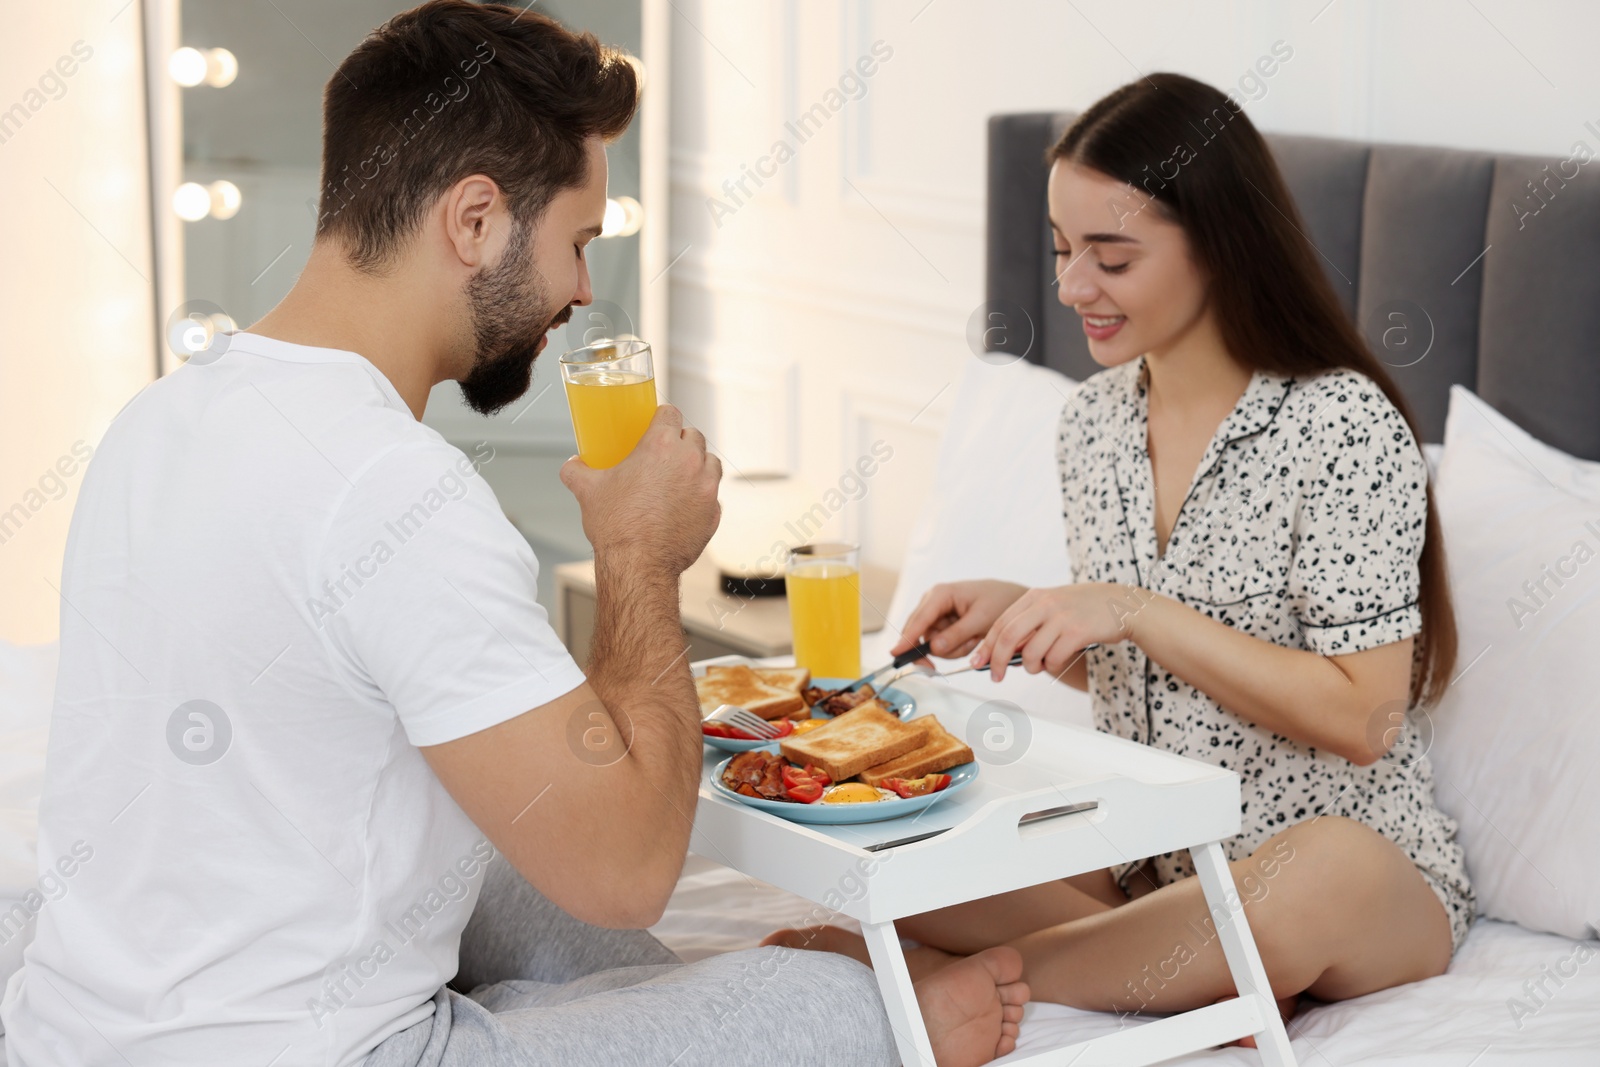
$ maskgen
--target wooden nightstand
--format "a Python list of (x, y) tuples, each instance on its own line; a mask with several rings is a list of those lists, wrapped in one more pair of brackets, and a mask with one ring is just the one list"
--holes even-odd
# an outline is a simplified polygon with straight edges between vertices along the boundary
[[(780, 656), (790, 653), (792, 640), (786, 597), (760, 597), (748, 600), (723, 593), (716, 568), (704, 557), (683, 574), (681, 582), (681, 617), (690, 648), (686, 660), (693, 661), (727, 655), (758, 657)], [(585, 666), (595, 621), (596, 603), (593, 560), (565, 563), (555, 567), (555, 630), (580, 666)], [(862, 568), (862, 632), (875, 633), (885, 626), (884, 610), (888, 607), (897, 579), (896, 572), (866, 564)]]

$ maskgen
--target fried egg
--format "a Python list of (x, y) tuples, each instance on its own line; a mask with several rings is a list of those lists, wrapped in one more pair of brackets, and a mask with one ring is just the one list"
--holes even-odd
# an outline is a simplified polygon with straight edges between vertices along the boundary
[(874, 802), (886, 799), (894, 795), (888, 791), (858, 782), (846, 782), (826, 788), (822, 799), (823, 803), (841, 804)]

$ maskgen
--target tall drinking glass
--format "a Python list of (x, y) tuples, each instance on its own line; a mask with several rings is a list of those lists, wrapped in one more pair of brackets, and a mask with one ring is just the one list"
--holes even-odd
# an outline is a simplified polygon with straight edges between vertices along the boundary
[(596, 469), (614, 467), (632, 451), (648, 427), (657, 406), (650, 345), (644, 341), (603, 339), (561, 355), (560, 363), (580, 458), (588, 465)]
[(789, 553), (785, 579), (792, 626), (796, 665), (808, 668), (815, 676), (854, 679), (861, 675), (861, 615), (858, 558), (858, 545), (838, 543), (822, 543), (799, 546)]

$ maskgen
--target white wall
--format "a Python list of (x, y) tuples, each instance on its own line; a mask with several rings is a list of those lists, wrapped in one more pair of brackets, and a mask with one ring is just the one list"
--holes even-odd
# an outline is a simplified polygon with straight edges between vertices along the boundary
[[(880, 437), (894, 449), (861, 500), (838, 513), (833, 531), (862, 539), (865, 558), (894, 567), (931, 478), (935, 442), (968, 350), (964, 325), (982, 298), (984, 120), (1001, 111), (1079, 109), (1142, 72), (1174, 69), (1227, 87), (1281, 39), (1294, 51), (1247, 109), (1264, 130), (1508, 150), (1564, 157), (1587, 120), (1600, 120), (1600, 72), (1591, 55), (1600, 34), (1600, 4), (1494, 0), (1179, 2), (1175, 0), (775, 0), (679, 0), (673, 20), (672, 254), (688, 249), (670, 273), (674, 365), (670, 390), (734, 469), (792, 470), (809, 483), (814, 500)], [(770, 154), (789, 121), (818, 102), (877, 40), (894, 53), (818, 131), (736, 206), (721, 186)], [(735, 208), (713, 216), (710, 197)]]
[(0, 639), (29, 643), (55, 639), (58, 626), (60, 568), (69, 521), (83, 473), (82, 456), (96, 445), (123, 404), (154, 376), (155, 360), (143, 79), (138, 8), (87, 0), (11, 6), (0, 45), (0, 195), (4, 238), (0, 267)]

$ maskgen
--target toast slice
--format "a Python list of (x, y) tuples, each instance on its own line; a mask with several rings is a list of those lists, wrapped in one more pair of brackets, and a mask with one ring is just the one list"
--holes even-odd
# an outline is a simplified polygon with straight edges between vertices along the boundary
[(703, 715), (708, 715), (724, 704), (738, 705), (765, 719), (773, 720), (806, 711), (804, 700), (797, 691), (773, 685), (765, 681), (751, 667), (740, 665), (720, 669), (696, 680), (696, 688)]
[(924, 725), (924, 745), (879, 765), (872, 766), (859, 772), (860, 781), (877, 787), (887, 778), (917, 778), (928, 774), (945, 771), (973, 760), (974, 754), (970, 747), (946, 730), (934, 716), (912, 721)]
[(747, 667), (743, 664), (728, 665), (713, 665), (705, 670), (707, 677), (716, 678), (731, 672), (738, 677), (746, 670), (754, 670), (755, 676), (769, 685), (800, 693), (800, 707), (789, 713), (789, 718), (811, 718), (811, 705), (805, 698), (805, 689), (811, 682), (811, 671), (802, 667)]
[(823, 770), (836, 782), (851, 778), (867, 768), (881, 765), (921, 747), (925, 740), (925, 727), (911, 723), (902, 722), (877, 701), (869, 701), (819, 728), (780, 741), (780, 751), (785, 758), (799, 765), (814, 765)]
[(754, 668), (757, 675), (769, 684), (801, 693), (811, 680), (811, 673), (809, 669), (802, 667), (779, 668), (769, 667)]

